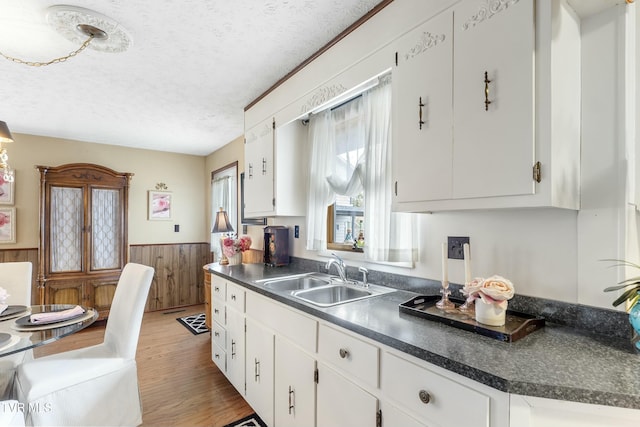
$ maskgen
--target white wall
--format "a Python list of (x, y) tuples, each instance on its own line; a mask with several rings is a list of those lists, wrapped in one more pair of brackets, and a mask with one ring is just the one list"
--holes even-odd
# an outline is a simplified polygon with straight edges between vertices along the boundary
[[(10, 165), (16, 170), (16, 185), (15, 204), (17, 215), (17, 242), (13, 244), (3, 244), (0, 249), (23, 248), (37, 248), (39, 240), (39, 172), (35, 169), (35, 165), (54, 166), (70, 163), (93, 163), (108, 167), (117, 171), (134, 173), (130, 184), (129, 203), (129, 244), (142, 244), (206, 242), (209, 238), (205, 232), (205, 207), (204, 203), (205, 183), (202, 178), (205, 165), (205, 157), (130, 148), (13, 133), (15, 141), (7, 147)], [(168, 221), (147, 221), (147, 192), (154, 189), (158, 182), (165, 183), (172, 194), (172, 219)], [(180, 232), (174, 232), (174, 224), (180, 225)]]

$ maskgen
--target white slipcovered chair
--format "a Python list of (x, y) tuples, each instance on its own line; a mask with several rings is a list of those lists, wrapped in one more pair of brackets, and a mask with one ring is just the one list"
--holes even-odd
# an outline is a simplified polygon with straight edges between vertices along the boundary
[(24, 415), (23, 409), (24, 405), (16, 400), (5, 400), (0, 402), (0, 426), (15, 427), (21, 427), (25, 426)]
[(18, 367), (15, 386), (18, 400), (25, 404), (27, 426), (134, 426), (142, 423), (142, 408), (138, 389), (137, 370), (135, 357), (144, 308), (154, 272), (154, 268), (129, 262), (124, 268), (117, 286), (107, 322), (103, 343), (94, 346), (43, 357), (23, 364)]
[[(6, 303), (10, 305), (18, 305), (31, 306), (32, 278), (32, 262), (4, 262), (0, 264), (0, 287), (5, 289), (9, 295), (7, 299)], [(14, 379), (15, 369), (18, 365), (33, 358), (32, 350), (28, 350), (0, 358), (0, 399), (6, 399), (10, 398), (12, 394), (11, 389)]]

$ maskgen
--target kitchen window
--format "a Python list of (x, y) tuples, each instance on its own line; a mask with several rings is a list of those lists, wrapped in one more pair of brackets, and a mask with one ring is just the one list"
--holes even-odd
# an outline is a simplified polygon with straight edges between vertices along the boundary
[[(365, 260), (387, 262), (412, 262), (416, 259), (417, 251), (413, 242), (415, 218), (412, 214), (391, 213), (391, 75), (376, 78), (377, 85), (337, 106), (312, 114), (309, 119), (310, 163), (310, 174), (307, 205), (307, 249), (319, 251), (346, 249), (364, 250)], [(358, 242), (361, 230), (364, 241)], [(350, 239), (356, 244), (344, 243)], [(351, 233), (348, 237), (349, 226)]]

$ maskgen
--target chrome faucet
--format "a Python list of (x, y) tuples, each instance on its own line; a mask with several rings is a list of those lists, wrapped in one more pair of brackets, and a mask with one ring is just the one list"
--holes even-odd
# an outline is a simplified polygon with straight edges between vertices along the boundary
[(363, 279), (362, 280), (362, 285), (364, 288), (368, 288), (369, 287), (368, 278), (368, 274), (369, 272), (367, 268), (363, 267), (359, 267), (359, 270), (362, 274)]
[(341, 258), (334, 253), (332, 253), (333, 258), (328, 261), (325, 267), (329, 272), (331, 266), (335, 264), (337, 271), (338, 269), (338, 274), (342, 282), (346, 283), (347, 281), (346, 274), (345, 270), (346, 266), (342, 258)]

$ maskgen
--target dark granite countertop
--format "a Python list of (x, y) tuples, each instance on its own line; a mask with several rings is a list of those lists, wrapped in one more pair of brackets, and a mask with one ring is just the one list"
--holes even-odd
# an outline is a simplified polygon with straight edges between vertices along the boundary
[(640, 409), (640, 355), (633, 353), (629, 340), (591, 333), (571, 327), (547, 322), (545, 327), (513, 343), (507, 343), (401, 312), (397, 306), (417, 295), (413, 292), (401, 290), (387, 294), (326, 308), (309, 305), (283, 293), (272, 292), (253, 281), (303, 272), (295, 267), (266, 267), (260, 264), (246, 264), (229, 267), (211, 263), (210, 270), (253, 291), (270, 297), (285, 304), (423, 360), (502, 391), (516, 394), (629, 408)]

